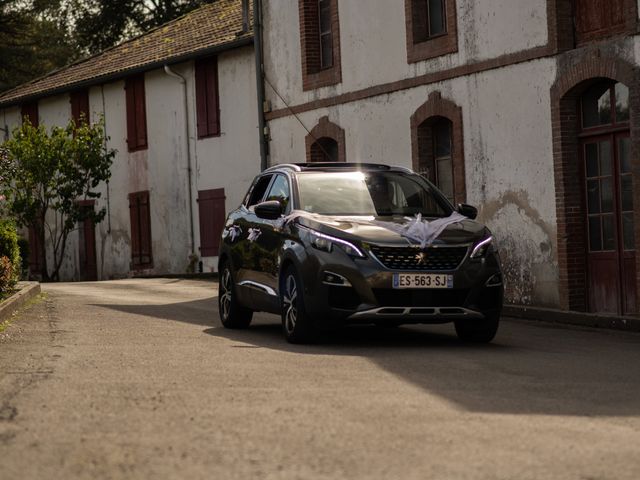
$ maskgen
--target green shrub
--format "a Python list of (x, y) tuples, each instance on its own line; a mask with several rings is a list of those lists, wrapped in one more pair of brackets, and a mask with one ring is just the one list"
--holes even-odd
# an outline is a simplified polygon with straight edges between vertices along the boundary
[(21, 278), (26, 278), (27, 273), (28, 273), (30, 252), (29, 243), (28, 239), (21, 236), (18, 239), (18, 244), (20, 253), (21, 261), (21, 269), (23, 273), (23, 277)]
[(16, 227), (12, 221), (5, 219), (0, 219), (0, 257), (6, 257), (11, 264), (11, 280), (13, 284), (19, 279), (20, 267), (21, 263), (20, 252), (18, 244), (18, 237)]
[(0, 256), (0, 298), (2, 298), (3, 294), (8, 292), (12, 289), (15, 284), (15, 272), (13, 266), (11, 262), (7, 256)]

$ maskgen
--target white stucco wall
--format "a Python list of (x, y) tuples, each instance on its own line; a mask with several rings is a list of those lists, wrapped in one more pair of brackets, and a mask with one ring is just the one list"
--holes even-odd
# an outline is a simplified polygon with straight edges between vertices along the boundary
[[(462, 107), (463, 119), (467, 201), (480, 209), (479, 219), (487, 223), (498, 239), (507, 278), (515, 288), (510, 289), (511, 302), (527, 304), (535, 300), (538, 305), (558, 305), (557, 276), (555, 203), (549, 94), (556, 72), (554, 59), (548, 59), (518, 65), (439, 83), (300, 114), (301, 120), (309, 130), (325, 115), (332, 121), (345, 129), (346, 161), (385, 163), (411, 167), (411, 140), (410, 117), (433, 91), (440, 91), (443, 97)], [(270, 121), (272, 163), (305, 161), (305, 129), (293, 116)]]
[[(548, 39), (546, 0), (493, 0), (487, 3), (474, 0), (457, 0), (457, 20), (458, 52), (413, 64), (407, 64), (405, 13), (404, 0), (368, 0), (364, 2), (349, 0), (339, 2), (342, 80), (340, 84), (308, 92), (302, 91), (301, 53), (298, 5), (297, 0), (271, 0), (264, 3), (265, 35), (264, 40), (266, 78), (291, 106), (317, 99), (416, 76), (545, 45)], [(271, 88), (267, 86), (266, 94), (275, 110), (285, 106)]]
[[(128, 153), (124, 80), (90, 88), (89, 97), (92, 122), (104, 116), (108, 147), (116, 150), (110, 182), (97, 188), (103, 194), (96, 202), (96, 208), (107, 208), (107, 216), (96, 228), (96, 245), (99, 279), (119, 278), (130, 275), (131, 241), (128, 194), (149, 189), (150, 200), (153, 267), (148, 273), (186, 273), (191, 251), (191, 231), (189, 213), (189, 174), (186, 135), (190, 141), (192, 195), (195, 253), (200, 245), (197, 192), (204, 189), (225, 188), (227, 213), (238, 205), (260, 166), (257, 124), (257, 107), (253, 50), (249, 47), (220, 55), (218, 59), (221, 129), (220, 137), (197, 140), (196, 124), (194, 61), (171, 67), (186, 78), (188, 113), (184, 108), (184, 95), (181, 83), (160, 69), (145, 73), (145, 87), (148, 149)], [(40, 123), (47, 126), (66, 124), (71, 116), (69, 94), (42, 99), (38, 102)], [(61, 278), (67, 280), (79, 280), (79, 232), (74, 232), (70, 238)], [(0, 118), (11, 129), (20, 124), (20, 108), (12, 107), (0, 110)], [(213, 271), (217, 263), (217, 257), (202, 258), (204, 271)], [(188, 134), (184, 126), (188, 118), (189, 124)]]

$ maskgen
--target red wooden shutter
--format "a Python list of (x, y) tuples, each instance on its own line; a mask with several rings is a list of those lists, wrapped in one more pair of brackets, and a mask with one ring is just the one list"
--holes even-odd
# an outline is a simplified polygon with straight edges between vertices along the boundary
[(125, 83), (126, 99), (127, 140), (128, 148), (131, 151), (136, 149), (136, 131), (135, 108), (135, 90), (132, 78), (128, 78)]
[(140, 76), (130, 77), (125, 81), (126, 99), (127, 127), (127, 141), (129, 151), (133, 151), (147, 148), (146, 108), (145, 100), (144, 75), (138, 75)]
[(72, 92), (70, 96), (71, 110), (72, 117), (74, 120), (77, 126), (80, 125), (83, 115), (86, 122), (90, 122), (89, 113), (89, 95), (87, 90), (82, 90), (80, 91)]
[(219, 119), (219, 102), (218, 83), (217, 58), (210, 59), (207, 65), (207, 129), (210, 135), (218, 135), (220, 130)]
[(143, 148), (147, 146), (147, 137), (146, 114), (146, 105), (144, 77), (143, 75), (136, 78), (135, 97), (135, 107), (137, 144), (137, 148)]
[(28, 117), (30, 122), (33, 127), (38, 127), (39, 123), (39, 118), (38, 105), (36, 101), (31, 103), (23, 104), (21, 110), (21, 116), (24, 121), (24, 117)]
[(132, 266), (135, 268), (151, 268), (152, 262), (150, 212), (149, 191), (129, 193), (129, 201), (131, 233)]
[(195, 65), (197, 122), (198, 138), (204, 138), (210, 136), (220, 135), (219, 94), (218, 88), (217, 57), (212, 57), (202, 60), (198, 60)]
[(220, 242), (222, 230), (224, 226), (226, 212), (225, 209), (225, 192), (223, 187), (218, 189), (204, 190), (198, 192), (199, 215), (200, 235), (200, 253), (202, 257), (217, 256), (219, 252)]
[(206, 76), (206, 71), (204, 67), (204, 62), (198, 60), (195, 65), (196, 93), (197, 126), (198, 138), (202, 138), (208, 136), (207, 125), (207, 99)]

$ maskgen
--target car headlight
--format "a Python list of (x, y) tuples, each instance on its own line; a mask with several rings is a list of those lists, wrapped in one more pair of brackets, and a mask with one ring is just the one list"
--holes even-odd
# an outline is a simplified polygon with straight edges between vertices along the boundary
[(470, 256), (470, 258), (474, 259), (481, 258), (485, 257), (486, 255), (492, 248), (493, 237), (489, 236), (489, 237), (483, 240), (476, 244)]
[(309, 236), (308, 241), (316, 249), (327, 252), (332, 252), (334, 246), (338, 246), (350, 256), (358, 258), (364, 258), (365, 256), (361, 250), (357, 246), (350, 242), (306, 228), (303, 228)]

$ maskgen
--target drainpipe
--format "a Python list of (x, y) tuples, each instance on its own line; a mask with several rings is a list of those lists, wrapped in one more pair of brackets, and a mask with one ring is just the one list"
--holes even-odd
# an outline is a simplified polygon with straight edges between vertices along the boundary
[(254, 21), (253, 23), (254, 37), (255, 63), (257, 94), (259, 133), (259, 142), (260, 148), (261, 170), (265, 170), (268, 166), (267, 155), (267, 149), (266, 124), (264, 112), (264, 101), (265, 97), (262, 42), (262, 4), (261, 0), (253, 0), (253, 5)]
[(190, 245), (191, 255), (195, 255), (194, 223), (193, 212), (193, 204), (192, 200), (193, 196), (192, 187), (192, 176), (191, 153), (190, 149), (189, 126), (188, 101), (187, 83), (185, 78), (181, 75), (173, 71), (168, 65), (164, 65), (164, 70), (166, 74), (179, 80), (183, 86), (184, 100), (185, 124), (185, 147), (187, 159), (188, 183), (188, 198), (190, 227)]

